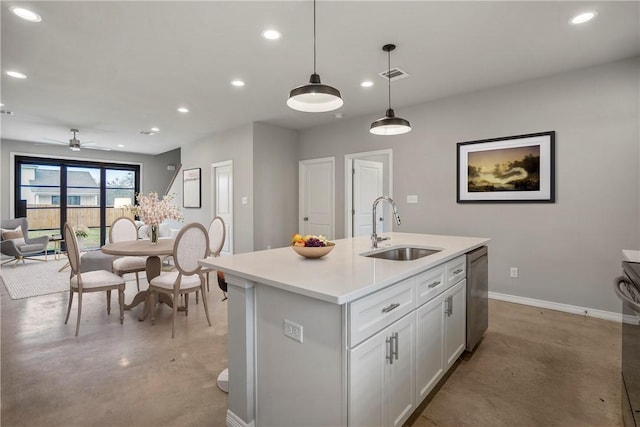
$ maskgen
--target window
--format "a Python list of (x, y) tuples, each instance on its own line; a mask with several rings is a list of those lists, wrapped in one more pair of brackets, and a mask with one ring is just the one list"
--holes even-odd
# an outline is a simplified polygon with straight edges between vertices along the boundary
[(85, 241), (86, 247), (98, 247), (104, 242), (108, 232), (108, 227), (118, 216), (125, 215), (133, 218), (132, 212), (121, 208), (115, 209), (114, 204), (116, 197), (121, 201), (127, 198), (131, 206), (135, 203), (135, 194), (139, 192), (140, 170), (139, 165), (127, 165), (80, 161), (65, 159), (50, 159), (16, 156), (16, 188), (15, 195), (16, 217), (25, 216), (29, 219), (30, 237), (62, 233), (63, 223), (68, 222), (72, 225), (84, 225), (89, 228), (89, 236)]

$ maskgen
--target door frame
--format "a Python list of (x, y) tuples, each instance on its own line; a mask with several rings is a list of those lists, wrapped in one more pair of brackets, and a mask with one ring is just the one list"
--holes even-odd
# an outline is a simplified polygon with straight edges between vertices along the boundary
[(308, 159), (299, 161), (299, 210), (298, 214), (299, 220), (299, 229), (301, 233), (304, 228), (303, 214), (304, 212), (304, 197), (307, 190), (305, 186), (305, 167), (308, 165), (320, 163), (330, 163), (331, 165), (333, 180), (333, 184), (331, 191), (333, 202), (333, 207), (330, 214), (331, 222), (331, 236), (325, 236), (330, 239), (334, 239), (336, 227), (335, 218), (335, 185), (336, 181), (335, 176), (335, 157), (323, 157), (325, 158)]
[[(234, 254), (235, 220), (234, 194), (233, 185), (233, 160), (225, 160), (227, 161), (216, 162), (211, 164), (211, 214), (212, 218), (216, 216), (216, 194), (217, 190), (216, 183), (216, 168), (229, 166), (231, 170), (231, 174), (232, 180), (231, 184), (232, 188), (231, 196), (231, 204), (230, 202), (232, 220), (230, 225), (231, 233), (231, 239), (228, 240), (229, 244), (229, 250), (230, 254)], [(228, 239), (228, 235), (224, 238)]]
[[(388, 163), (388, 174), (385, 174), (384, 179), (389, 189), (387, 196), (393, 198), (393, 149), (384, 149), (375, 151), (346, 154), (345, 157), (345, 169), (344, 173), (345, 179), (345, 210), (344, 214), (345, 218), (345, 237), (351, 237), (353, 233), (353, 228), (351, 220), (351, 215), (353, 208), (352, 200), (353, 200), (352, 190), (353, 186), (353, 177), (351, 171), (353, 168), (353, 160), (356, 159), (369, 160), (370, 157), (377, 156), (386, 156)], [(389, 217), (388, 215), (384, 215), (385, 219)]]

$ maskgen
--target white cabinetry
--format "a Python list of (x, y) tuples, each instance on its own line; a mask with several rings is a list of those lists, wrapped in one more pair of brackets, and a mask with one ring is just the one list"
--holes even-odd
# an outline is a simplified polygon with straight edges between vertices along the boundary
[(349, 352), (349, 426), (367, 427), (372, 426), (401, 426), (415, 409), (414, 384), (415, 358), (415, 313), (411, 313), (371, 337)]
[(435, 267), (383, 290), (351, 303), (349, 307), (348, 372), (348, 426), (401, 426), (457, 359), (465, 347), (466, 324), (465, 287), (465, 255)]
[(444, 304), (445, 308), (444, 321), (444, 337), (445, 371), (449, 369), (465, 349), (466, 341), (466, 280), (462, 280), (444, 294)]

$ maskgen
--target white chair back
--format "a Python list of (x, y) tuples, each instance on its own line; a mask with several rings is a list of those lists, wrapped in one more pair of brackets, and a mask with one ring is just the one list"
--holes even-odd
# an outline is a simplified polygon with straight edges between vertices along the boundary
[(68, 258), (71, 270), (71, 276), (77, 275), (80, 270), (80, 259), (79, 248), (76, 236), (72, 226), (65, 222), (64, 229), (64, 238), (66, 245)]
[(209, 240), (209, 255), (216, 257), (220, 255), (220, 252), (224, 244), (226, 235), (226, 229), (225, 224), (222, 218), (218, 216), (214, 217), (209, 226), (208, 232)]
[(184, 226), (177, 235), (174, 250), (174, 260), (177, 270), (184, 275), (189, 276), (198, 272), (201, 268), (197, 261), (206, 257), (208, 252), (209, 244), (209, 240), (206, 229), (200, 223), (191, 223)]
[(112, 224), (109, 233), (109, 242), (117, 242), (137, 240), (138, 236), (138, 231), (136, 225), (133, 220), (127, 217), (118, 217)]

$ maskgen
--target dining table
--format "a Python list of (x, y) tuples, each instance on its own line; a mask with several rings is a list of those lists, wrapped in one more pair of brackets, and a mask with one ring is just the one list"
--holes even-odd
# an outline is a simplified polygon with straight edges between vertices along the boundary
[[(142, 256), (146, 257), (146, 277), (148, 282), (160, 275), (162, 268), (162, 264), (161, 257), (166, 256), (173, 255), (174, 251), (175, 239), (171, 238), (159, 238), (156, 243), (143, 239), (108, 243), (101, 247), (101, 251), (106, 254), (117, 256)], [(144, 302), (144, 308), (138, 319), (142, 321), (146, 318), (151, 308), (149, 303), (150, 293), (146, 290), (142, 290), (137, 293), (130, 304), (125, 304), (125, 310), (129, 310)], [(169, 307), (173, 307), (173, 301), (170, 295), (162, 293), (158, 293), (158, 302), (167, 304)]]

